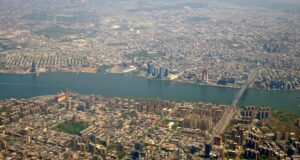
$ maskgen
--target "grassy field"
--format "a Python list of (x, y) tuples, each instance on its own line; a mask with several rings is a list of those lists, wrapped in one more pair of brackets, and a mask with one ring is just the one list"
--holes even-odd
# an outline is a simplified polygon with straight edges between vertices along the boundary
[(10, 113), (10, 109), (9, 108), (4, 106), (5, 107), (1, 107), (0, 110), (0, 114), (5, 113), (7, 118), (8, 116), (9, 118)]
[(118, 153), (118, 158), (121, 159), (125, 157), (126, 155), (126, 153), (125, 152), (122, 152)]
[(285, 111), (281, 110), (275, 110), (272, 112), (272, 116), (275, 118), (276, 118), (282, 122), (286, 122), (290, 123), (291, 122), (293, 123), (298, 117), (297, 115), (290, 112)]
[(287, 111), (281, 110), (275, 110), (273, 111), (272, 112), (272, 117), (267, 119), (263, 120), (269, 127), (270, 125), (271, 130), (275, 132), (275, 131), (286, 132), (286, 131), (291, 132), (295, 132), (298, 137), (300, 134), (300, 128), (295, 125), (297, 118), (300, 118), (295, 114)]
[(57, 125), (56, 130), (62, 132), (69, 134), (78, 135), (80, 135), (80, 132), (87, 128), (88, 126), (87, 124), (83, 122), (79, 122), (72, 119), (73, 120), (68, 120), (61, 123)]

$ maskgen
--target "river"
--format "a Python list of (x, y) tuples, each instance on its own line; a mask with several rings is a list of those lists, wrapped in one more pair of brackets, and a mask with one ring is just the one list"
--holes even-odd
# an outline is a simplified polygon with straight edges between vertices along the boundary
[[(230, 104), (237, 93), (238, 89), (219, 87), (207, 86), (192, 84), (188, 84), (166, 81), (146, 79), (132, 75), (125, 74), (110, 74), (103, 72), (95, 73), (64, 73), (60, 72), (56, 73), (47, 72), (41, 74), (37, 77), (29, 74), (24, 75), (16, 74), (0, 74), (0, 99), (13, 98), (28, 98), (43, 95), (57, 94), (59, 92), (68, 88), (70, 91), (82, 94), (99, 94), (105, 96), (126, 97), (149, 98), (158, 98), (170, 100), (202, 102), (208, 102), (220, 104)], [(284, 109), (296, 113), (300, 115), (300, 108), (296, 106), (300, 104), (300, 98), (296, 98), (300, 95), (300, 91), (271, 91), (252, 89), (248, 89), (245, 93), (240, 102), (239, 105), (246, 105), (269, 106), (278, 109)]]

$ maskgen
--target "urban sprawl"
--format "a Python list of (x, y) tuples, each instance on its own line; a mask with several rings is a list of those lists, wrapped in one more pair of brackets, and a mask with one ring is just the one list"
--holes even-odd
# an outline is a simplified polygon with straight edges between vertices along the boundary
[(94, 95), (85, 96), (74, 93), (65, 92), (54, 96), (43, 96), (30, 99), (9, 99), (0, 101), (0, 159), (110, 159), (203, 159), (207, 158), (214, 159), (222, 159), (226, 158), (237, 159), (249, 158), (254, 159), (266, 158), (279, 159), (299, 159), (300, 144), (299, 140), (300, 128), (300, 119), (287, 112), (272, 112), (270, 108), (249, 106), (238, 108), (226, 129), (222, 133), (212, 134), (218, 123), (222, 124), (222, 118), (230, 108), (230, 106), (199, 103), (178, 102), (157, 100), (111, 98)]
[(227, 2), (213, 1), (200, 1), (190, 0), (186, 1), (176, 0), (171, 2), (167, 1), (102, 1), (82, 0), (50, 1), (40, 0), (26, 1), (18, 0), (14, 1), (4, 0), (1, 5), (0, 28), (0, 71), (4, 73), (29, 73), (33, 71), (38, 73), (59, 71), (68, 72), (89, 72), (93, 73), (108, 67), (107, 71), (114, 73), (124, 73), (129, 72), (144, 77), (195, 83), (233, 87), (240, 87), (246, 80), (248, 75), (255, 71), (255, 79), (250, 87), (265, 89), (276, 89), (295, 90), (299, 89), (300, 73), (299, 59), (300, 47), (300, 18), (297, 13), (281, 11), (260, 7), (242, 6)]

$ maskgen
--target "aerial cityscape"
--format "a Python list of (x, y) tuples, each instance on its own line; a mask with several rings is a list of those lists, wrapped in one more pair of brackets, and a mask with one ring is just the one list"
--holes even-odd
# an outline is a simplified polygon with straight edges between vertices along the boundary
[(84, 159), (99, 160), (121, 159), (126, 160), (237, 159), (259, 159), (300, 160), (300, 1), (292, 0), (162, 0), (0, 0), (0, 160), (55, 159), (80, 160)]

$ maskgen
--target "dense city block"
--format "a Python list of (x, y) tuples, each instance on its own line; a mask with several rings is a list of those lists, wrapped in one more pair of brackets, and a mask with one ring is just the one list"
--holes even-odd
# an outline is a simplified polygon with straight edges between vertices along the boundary
[(127, 99), (89, 95), (82, 95), (66, 92), (55, 96), (44, 96), (28, 99), (9, 99), (0, 101), (0, 125), (1, 129), (0, 140), (0, 157), (6, 159), (22, 159), (26, 158), (33, 159), (178, 159), (231, 158), (235, 159), (245, 157), (260, 158), (265, 157), (282, 159), (289, 157), (297, 160), (300, 147), (299, 137), (300, 133), (300, 119), (292, 113), (277, 111), (273, 111), (267, 107), (259, 107), (249, 106), (237, 109), (227, 128), (221, 133), (213, 134), (218, 123), (223, 124), (222, 120), (230, 106), (198, 103), (167, 101), (156, 99)]

